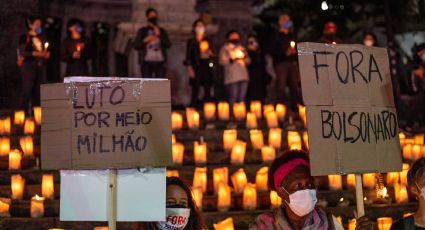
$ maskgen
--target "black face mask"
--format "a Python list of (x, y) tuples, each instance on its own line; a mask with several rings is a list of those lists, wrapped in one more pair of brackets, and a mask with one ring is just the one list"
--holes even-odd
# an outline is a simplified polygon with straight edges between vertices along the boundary
[(236, 39), (231, 39), (228, 41), (234, 44), (239, 44), (240, 42), (240, 40)]
[(150, 17), (152, 18), (148, 18), (148, 22), (153, 23), (151, 24), (157, 25), (158, 23), (158, 18), (156, 17)]

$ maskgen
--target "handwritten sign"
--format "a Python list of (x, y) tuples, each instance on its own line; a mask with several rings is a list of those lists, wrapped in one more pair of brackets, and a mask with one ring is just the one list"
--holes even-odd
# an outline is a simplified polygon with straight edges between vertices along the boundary
[(61, 84), (48, 84), (42, 86), (42, 104), (43, 114), (42, 137), (42, 167), (52, 169), (64, 168), (81, 169), (124, 168), (146, 166), (165, 166), (171, 164), (171, 143), (170, 139), (171, 131), (171, 121), (170, 88), (169, 81), (163, 80), (139, 80), (112, 80), (89, 82), (81, 82), (77, 81)]
[(360, 45), (333, 45), (314, 43), (300, 43), (298, 47), (300, 71), (303, 97), (306, 109), (310, 151), (311, 169), (313, 175), (324, 175), (344, 173), (358, 173), (396, 171), (401, 171), (401, 155), (398, 134), (398, 125), (392, 90), (391, 79), (387, 53), (386, 49), (382, 48), (367, 47)]

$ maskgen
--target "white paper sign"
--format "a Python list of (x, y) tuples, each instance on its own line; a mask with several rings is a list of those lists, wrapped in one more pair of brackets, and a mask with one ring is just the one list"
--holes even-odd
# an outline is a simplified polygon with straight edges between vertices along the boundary
[[(143, 169), (139, 170), (135, 169), (118, 170), (117, 183), (117, 221), (161, 221), (165, 220), (166, 181), (165, 168), (155, 168), (147, 170)], [(108, 170), (61, 170), (60, 221), (107, 221), (108, 199), (107, 201), (108, 187)]]

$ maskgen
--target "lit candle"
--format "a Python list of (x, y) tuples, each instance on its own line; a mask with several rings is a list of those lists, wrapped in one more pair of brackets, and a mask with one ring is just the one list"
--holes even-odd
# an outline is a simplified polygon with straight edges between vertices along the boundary
[(20, 146), (25, 156), (33, 156), (33, 140), (31, 136), (20, 137)]
[(53, 174), (44, 174), (42, 177), (42, 196), (48, 199), (54, 199), (54, 179)]
[(201, 52), (203, 53), (209, 50), (209, 45), (208, 41), (202, 40), (204, 41), (202, 41), (199, 43), (200, 49)]
[(251, 113), (254, 113), (259, 120), (262, 116), (262, 105), (260, 101), (251, 101), (250, 105), (250, 109)]
[(33, 106), (34, 119), (37, 125), (40, 125), (41, 123), (42, 118), (42, 114), (41, 107), (39, 106), (35, 106), (34, 108)]
[(233, 106), (233, 114), (236, 120), (241, 120), (245, 119), (246, 115), (246, 107), (244, 102), (240, 102), (238, 103), (234, 103)]
[(233, 53), (234, 59), (243, 59), (245, 58), (245, 54), (241, 48), (239, 47), (237, 47), (237, 48), (233, 50)]
[(243, 209), (246, 210), (255, 210), (257, 207), (257, 194), (255, 184), (248, 183), (244, 188), (243, 193)]
[(242, 193), (244, 188), (247, 183), (247, 177), (243, 169), (242, 168), (232, 174), (231, 179), (234, 188), (234, 192), (237, 194), (241, 194)]
[(332, 190), (341, 190), (342, 188), (342, 179), (341, 175), (328, 175), (329, 184), (329, 188)]
[(261, 149), (262, 161), (265, 163), (270, 163), (275, 159), (276, 155), (276, 153), (275, 148), (274, 148), (270, 146), (263, 146)]
[(10, 150), (10, 138), (8, 137), (0, 137), (0, 156), (7, 156), (9, 154)]
[(407, 203), (408, 201), (408, 194), (407, 189), (405, 185), (396, 183), (397, 184), (394, 184), (395, 199), (398, 204), (403, 203)]
[(348, 223), (348, 230), (355, 230), (356, 224), (356, 219), (350, 219)]
[(233, 219), (230, 217), (224, 220), (214, 224), (214, 230), (234, 230), (234, 228)]
[(261, 130), (254, 129), (249, 131), (250, 135), (250, 139), (252, 148), (255, 150), (260, 150), (264, 145), (263, 135)]
[(233, 147), (231, 151), (231, 164), (236, 165), (243, 165), (244, 163), (245, 156), (246, 152), (246, 142), (241, 141), (237, 140), (233, 146)]
[(46, 42), (44, 44), (44, 50), (47, 50), (49, 46), (49, 44), (50, 43)]
[(20, 111), (15, 111), (14, 114), (14, 124), (17, 125), (23, 125), (25, 120), (25, 112), (22, 110), (18, 110)]
[(10, 117), (6, 117), (8, 118), (0, 119), (0, 134), (3, 135), (7, 135), (11, 133), (11, 121)]
[(176, 142), (176, 137), (173, 133), (172, 135), (172, 139), (171, 137), (172, 141), (172, 144), (175, 144)]
[(279, 149), (281, 148), (282, 132), (283, 131), (279, 128), (271, 128), (269, 131), (268, 140), (268, 144), (273, 147)]
[(228, 184), (222, 182), (218, 184), (217, 201), (217, 207), (218, 211), (222, 212), (223, 211), (228, 211), (231, 205), (231, 190), (229, 185), (228, 187)]
[(270, 111), (266, 113), (265, 112), (266, 121), (268, 128), (274, 128), (278, 127), (278, 119), (275, 111)]
[(290, 41), (290, 46), (291, 48), (295, 48), (296, 44), (296, 42), (294, 41)]
[(298, 105), (300, 119), (301, 119), (304, 125), (305, 127), (306, 125), (306, 107), (301, 105)]
[(31, 217), (34, 218), (39, 218), (44, 216), (44, 198), (37, 195), (35, 195), (31, 200), (31, 209), (30, 207), (31, 213)]
[(281, 196), (280, 198), (276, 191), (270, 191), (270, 198), (271, 208), (277, 208), (281, 206), (282, 202)]
[(207, 160), (207, 145), (205, 142), (201, 143), (200, 143), (197, 141), (195, 141), (194, 144), (194, 156), (195, 164), (197, 165), (201, 165), (206, 164)]
[(376, 180), (375, 179), (375, 174), (373, 173), (365, 173), (367, 174), (363, 174), (362, 181), (363, 179), (363, 187), (364, 187), (368, 189), (374, 189), (375, 187)]
[(402, 150), (403, 158), (407, 160), (413, 160), (413, 152), (412, 154), (413, 145), (411, 144), (405, 144), (407, 145), (403, 146)]
[(25, 119), (24, 130), (24, 134), (34, 134), (35, 128), (35, 123), (33, 119), (31, 118), (27, 118)]
[(415, 144), (412, 147), (412, 156), (413, 160), (417, 160), (422, 157), (421, 146), (423, 145)]
[(166, 177), (179, 177), (179, 173), (178, 170), (171, 170), (167, 169), (166, 172)]
[(216, 107), (215, 103), (211, 102), (208, 102), (204, 103), (204, 108), (203, 106), (204, 114), (204, 118), (207, 120), (214, 120), (215, 118)]
[(302, 148), (302, 146), (301, 137), (297, 131), (288, 131), (287, 137), (287, 141), (289, 149), (294, 150), (301, 150)]
[(256, 129), (258, 126), (257, 122), (257, 118), (255, 114), (251, 112), (249, 112), (247, 113), (246, 122), (246, 128), (249, 129)]
[(303, 140), (305, 145), (307, 149), (309, 149), (308, 140), (308, 133), (309, 132), (305, 131), (303, 133)]
[(25, 185), (25, 179), (21, 176), (18, 174), (11, 176), (11, 194), (12, 192), (11, 198), (14, 199), (22, 199)]
[(171, 115), (172, 125), (172, 129), (174, 130), (181, 129), (183, 126), (183, 117), (180, 113), (176, 112), (172, 112)]
[(404, 145), (406, 137), (406, 135), (402, 132), (400, 132), (399, 135), (400, 144), (403, 145)]
[(180, 143), (176, 143), (172, 144), (172, 156), (174, 165), (182, 165), (184, 156), (184, 145)]
[(377, 219), (378, 229), (379, 230), (390, 230), (392, 223), (393, 222), (391, 217), (381, 217)]
[(283, 104), (277, 104), (276, 107), (276, 111), (275, 109), (278, 118), (280, 121), (284, 121), (286, 113), (286, 106)]
[(269, 112), (274, 111), (274, 106), (271, 104), (266, 104), (264, 105), (263, 106), (263, 116), (266, 117), (266, 114)]
[(399, 172), (388, 172), (386, 176), (386, 181), (387, 185), (393, 185), (397, 183), (399, 183)]
[(0, 198), (0, 217), (10, 217), (9, 208), (10, 208), (11, 200), (7, 198)]
[(193, 178), (193, 187), (201, 187), (203, 192), (205, 193), (207, 189), (207, 168), (205, 167), (196, 167), (195, 170)]
[(218, 105), (218, 114), (219, 120), (221, 120), (225, 121), (229, 120), (230, 116), (229, 107), (229, 103), (227, 102), (219, 102)]
[(193, 108), (186, 108), (186, 114), (187, 124), (190, 129), (198, 129), (200, 125), (200, 117), (198, 112)]
[(193, 201), (194, 199), (196, 206), (200, 209), (198, 210), (202, 210), (202, 206), (203, 194), (202, 187), (192, 187), (191, 192), (192, 190)]
[(94, 230), (108, 230), (110, 229), (106, 226), (97, 226), (92, 229)]
[(423, 134), (417, 134), (414, 136), (414, 140), (415, 144), (419, 145), (423, 145), (424, 143), (424, 139), (425, 135)]
[(16, 149), (15, 149), (11, 151), (9, 155), (9, 170), (17, 170), (21, 169), (21, 161), (22, 157), (20, 151)]
[(259, 169), (256, 174), (256, 188), (260, 191), (267, 191), (268, 189), (268, 172), (269, 168), (266, 166)]
[(399, 175), (400, 181), (400, 183), (405, 185), (409, 184), (407, 182), (407, 175), (408, 171), (410, 168), (409, 164), (403, 163), (402, 167), (402, 171), (400, 173), (400, 177)]
[(218, 191), (218, 187), (220, 183), (223, 183), (228, 184), (228, 169), (227, 167), (223, 167), (221, 168), (217, 168), (213, 169), (213, 178), (214, 190), (216, 194)]
[(233, 146), (237, 139), (237, 130), (235, 129), (227, 129), (229, 130), (224, 130), (223, 135), (223, 147), (225, 151), (227, 151), (231, 150)]
[(348, 174), (347, 177), (347, 186), (350, 187), (355, 188), (355, 174)]

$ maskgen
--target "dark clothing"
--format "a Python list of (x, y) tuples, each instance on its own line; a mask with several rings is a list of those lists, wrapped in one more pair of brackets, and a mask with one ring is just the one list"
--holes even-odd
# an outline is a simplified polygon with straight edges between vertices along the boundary
[[(299, 88), (298, 86), (300, 81), (299, 75), (299, 71), (297, 62), (283, 62), (275, 64), (276, 80), (276, 99), (278, 103), (283, 103), (287, 104), (286, 102), (290, 101), (290, 107), (293, 111), (297, 111), (297, 104), (301, 103)], [(289, 85), (290, 91), (290, 100), (285, 100), (285, 88)]]
[(342, 43), (342, 40), (340, 39), (335, 35), (325, 35), (321, 37), (320, 42), (320, 43), (331, 44), (338, 44)]
[[(147, 27), (143, 27), (137, 32), (137, 36), (135, 40), (134, 47), (135, 49), (139, 51), (139, 63), (142, 64), (145, 60), (145, 59), (147, 52), (147, 48), (148, 44), (145, 43), (144, 40), (148, 36), (153, 34), (153, 28), (149, 26), (145, 26)], [(164, 58), (164, 62), (166, 62), (167, 56), (166, 48), (167, 49), (171, 47), (171, 43), (168, 36), (167, 31), (162, 28), (160, 28), (160, 33), (159, 37), (160, 43), (160, 47), (162, 54)]]
[(277, 32), (273, 37), (271, 42), (270, 51), (269, 51), (272, 56), (273, 60), (275, 64), (282, 62), (296, 62), (297, 60), (297, 56), (296, 54), (288, 56), (287, 55), (287, 51), (290, 46), (290, 42), (295, 40), (295, 36), (291, 33), (286, 34), (281, 32)]
[(266, 71), (266, 60), (263, 52), (250, 50), (248, 48), (248, 54), (251, 60), (251, 62), (248, 66), (249, 78), (249, 82), (247, 94), (247, 100), (250, 101), (255, 100), (259, 100), (263, 102), (266, 96), (266, 86), (271, 82), (271, 77)]
[[(186, 54), (184, 64), (187, 66), (191, 66), (195, 68), (201, 64), (201, 59), (208, 59), (212, 57), (202, 57), (200, 47), (200, 42), (194, 37), (187, 40), (186, 49)], [(212, 42), (207, 38), (203, 38), (201, 42), (207, 42), (208, 44), (209, 49), (213, 51), (214, 50)]]
[(406, 217), (397, 221), (393, 223), (390, 229), (391, 230), (425, 230), (425, 228), (424, 227), (416, 226), (415, 224), (413, 215)]
[(36, 62), (43, 65), (45, 64), (45, 59), (33, 56), (32, 52), (37, 51), (43, 51), (44, 49), (44, 45), (45, 39), (40, 36), (35, 36), (27, 34), (23, 34), (20, 38), (19, 43), (19, 55), (20, 55), (24, 58), (24, 62)]
[[(89, 71), (88, 60), (92, 58), (92, 52), (91, 45), (88, 39), (84, 38), (78, 39), (67, 38), (63, 40), (61, 47), (61, 57), (62, 61), (66, 62), (66, 76), (86, 76), (90, 75)], [(73, 58), (73, 53), (80, 50), (80, 58)]]
[(142, 62), (141, 65), (142, 78), (165, 78), (166, 72), (165, 62)]

